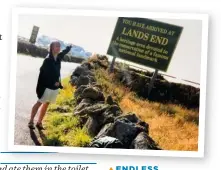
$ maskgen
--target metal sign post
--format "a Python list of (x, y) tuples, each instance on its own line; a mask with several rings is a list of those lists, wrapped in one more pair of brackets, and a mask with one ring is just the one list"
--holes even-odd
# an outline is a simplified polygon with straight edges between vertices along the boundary
[(154, 72), (148, 87), (148, 96), (149, 96), (152, 89), (154, 85), (154, 81), (156, 80), (158, 72), (158, 69), (156, 69), (155, 72)]
[(113, 73), (114, 69), (115, 59), (116, 61), (116, 56), (114, 56), (111, 63), (109, 71), (111, 73)]
[(111, 55), (113, 56), (111, 64), (109, 69), (109, 73), (113, 73), (114, 69), (115, 59), (116, 61), (117, 56), (119, 56), (119, 55), (118, 51), (114, 48), (114, 43), (116, 43), (116, 41), (112, 41), (114, 42), (110, 44), (111, 49), (112, 47), (113, 53), (115, 55)]

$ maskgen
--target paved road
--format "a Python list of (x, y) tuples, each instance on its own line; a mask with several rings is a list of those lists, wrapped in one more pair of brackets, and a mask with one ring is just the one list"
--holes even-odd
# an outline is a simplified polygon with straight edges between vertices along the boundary
[[(39, 69), (43, 61), (43, 59), (39, 58), (35, 58), (27, 56), (22, 55), (18, 55), (17, 72), (16, 79), (17, 77), (16, 86), (16, 100), (15, 121), (15, 134), (14, 141), (15, 145), (38, 145), (37, 141), (32, 139), (36, 138), (35, 134), (37, 133), (36, 130), (34, 132), (30, 132), (29, 128), (27, 126), (30, 116), (31, 109), (33, 105), (37, 100), (37, 97), (35, 91), (38, 76), (39, 72)], [(74, 63), (62, 62), (61, 76), (62, 78), (67, 76), (71, 74), (71, 72), (80, 64)]]

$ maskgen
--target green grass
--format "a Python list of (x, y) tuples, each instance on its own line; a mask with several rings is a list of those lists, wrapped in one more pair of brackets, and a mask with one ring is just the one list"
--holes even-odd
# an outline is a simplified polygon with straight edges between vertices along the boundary
[(88, 145), (90, 143), (91, 139), (87, 133), (86, 129), (82, 128), (80, 122), (79, 117), (73, 115), (73, 111), (75, 103), (74, 95), (73, 94), (75, 90), (69, 83), (69, 77), (62, 80), (62, 83), (64, 87), (64, 89), (60, 90), (56, 100), (56, 103), (49, 106), (48, 112), (44, 120), (44, 124), (46, 128), (47, 129), (43, 132), (45, 133), (40, 133), (41, 140), (43, 145), (48, 146), (67, 146), (84, 147)]

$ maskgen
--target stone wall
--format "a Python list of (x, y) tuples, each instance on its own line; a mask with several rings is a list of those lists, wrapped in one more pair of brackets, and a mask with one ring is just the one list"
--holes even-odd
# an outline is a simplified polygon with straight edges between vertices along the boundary
[(102, 87), (97, 84), (94, 75), (94, 69), (100, 67), (104, 68), (108, 66), (108, 59), (104, 56), (98, 56), (98, 58), (92, 62), (85, 62), (80, 66), (76, 68), (71, 77), (70, 83), (77, 88), (74, 94), (76, 101), (76, 105), (74, 108), (74, 115), (78, 115), (80, 118), (84, 128), (86, 128), (89, 134), (93, 139), (89, 146), (89, 147), (104, 148), (114, 148), (137, 149), (147, 149), (160, 150), (160, 148), (157, 144), (149, 135), (149, 125), (145, 122), (141, 120), (137, 117), (135, 113), (131, 113), (123, 114), (123, 113), (117, 102), (115, 102), (111, 96), (105, 97), (102, 91)]
[(115, 70), (116, 79), (117, 79), (122, 82), (125, 86), (129, 87), (132, 91), (136, 92), (140, 97), (145, 98), (152, 101), (155, 101), (163, 103), (171, 103), (181, 105), (186, 107), (187, 108), (191, 109), (195, 109), (199, 108), (200, 90), (200, 89), (192, 86), (179, 83), (176, 83), (170, 82), (164, 79), (163, 76), (159, 75), (157, 77), (155, 83), (154, 81), (154, 86), (149, 96), (148, 95), (148, 87), (153, 73), (147, 71), (143, 72), (133, 69), (123, 69), (119, 67), (118, 66)]

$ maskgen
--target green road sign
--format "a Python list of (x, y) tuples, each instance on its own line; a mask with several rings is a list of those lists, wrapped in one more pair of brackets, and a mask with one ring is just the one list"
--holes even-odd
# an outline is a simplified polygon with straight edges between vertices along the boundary
[(119, 17), (108, 49), (107, 54), (117, 57), (139, 64), (143, 65), (166, 72), (177, 44), (182, 31), (183, 27), (178, 26), (165, 23), (149, 19), (143, 18), (135, 18)]

